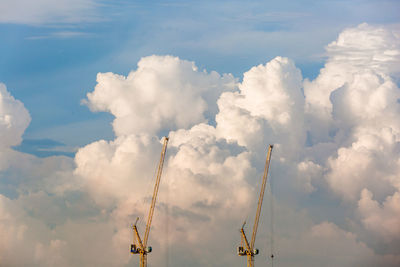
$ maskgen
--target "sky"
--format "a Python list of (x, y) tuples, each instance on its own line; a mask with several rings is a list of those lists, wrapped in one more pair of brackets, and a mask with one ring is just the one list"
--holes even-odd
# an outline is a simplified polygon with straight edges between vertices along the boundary
[(256, 266), (272, 266), (269, 254), (274, 253), (274, 266), (400, 266), (400, 5), (397, 1), (360, 0), (356, 1), (157, 1), (37, 0), (1, 0), (0, 6), (0, 207), (0, 266), (138, 266), (139, 258), (129, 253), (132, 236), (131, 224), (139, 217), (139, 230), (144, 231), (154, 180), (154, 171), (160, 155), (163, 135), (170, 137), (160, 191), (149, 241), (154, 249), (149, 258), (149, 266), (244, 266), (245, 258), (236, 255), (236, 247), (240, 245), (239, 227), (247, 220), (246, 232), (250, 236), (268, 144), (274, 144), (268, 185), (256, 243), (261, 252), (256, 258)]

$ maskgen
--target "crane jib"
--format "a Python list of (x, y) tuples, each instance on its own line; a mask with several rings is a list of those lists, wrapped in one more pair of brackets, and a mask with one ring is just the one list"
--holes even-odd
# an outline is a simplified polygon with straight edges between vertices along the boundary
[(265, 165), (263, 178), (262, 185), (260, 192), (257, 209), (255, 223), (254, 221), (253, 232), (252, 237), (250, 245), (251, 249), (254, 249), (255, 240), (261, 211), (265, 189), (267, 181), (268, 174), (271, 156), (273, 145), (270, 145), (268, 151), (267, 157)]

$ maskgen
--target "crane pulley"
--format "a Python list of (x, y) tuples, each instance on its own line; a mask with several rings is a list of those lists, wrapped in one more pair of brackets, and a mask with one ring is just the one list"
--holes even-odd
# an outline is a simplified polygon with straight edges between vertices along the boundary
[[(244, 230), (245, 222), (240, 230), (241, 234), (242, 245), (238, 247), (237, 252), (239, 256), (247, 256), (247, 267), (254, 267), (254, 256), (260, 253), (258, 249), (254, 248), (257, 230), (260, 217), (264, 194), (267, 181), (268, 172), (270, 163), (273, 145), (269, 145), (269, 147), (265, 166), (264, 171), (262, 183), (257, 207), (256, 215), (254, 223), (251, 241), (249, 244)], [(243, 246), (243, 242), (244, 244), (246, 246)]]
[(167, 145), (169, 138), (165, 137), (158, 167), (156, 181), (154, 189), (148, 217), (147, 221), (146, 228), (143, 240), (141, 239), (136, 225), (139, 219), (138, 217), (134, 225), (132, 225), (133, 231), (133, 244), (131, 244), (131, 254), (140, 254), (140, 267), (147, 267), (147, 254), (152, 251), (152, 247), (147, 247), (147, 243), (149, 235), (151, 225), (154, 212), (156, 200), (160, 183), (161, 176), (166, 152)]

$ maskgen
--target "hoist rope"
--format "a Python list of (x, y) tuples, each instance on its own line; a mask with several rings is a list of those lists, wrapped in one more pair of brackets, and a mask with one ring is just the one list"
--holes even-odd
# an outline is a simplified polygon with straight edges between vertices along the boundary
[(148, 214), (147, 204), (151, 205), (151, 201), (155, 183), (157, 178), (158, 164), (155, 164), (153, 174), (150, 179), (146, 179), (145, 193), (142, 199), (142, 203), (146, 208), (144, 209), (143, 218), (140, 218), (139, 223), (139, 225), (145, 229), (146, 227), (146, 222)]
[(271, 249), (270, 253), (271, 265), (273, 267), (274, 265), (274, 197), (273, 192), (274, 184), (273, 182), (274, 180), (272, 175), (270, 178), (270, 193), (271, 191), (270, 197), (271, 195), (270, 204), (270, 215), (271, 213), (270, 220), (270, 235)]
[(166, 258), (165, 263), (166, 261), (166, 267), (170, 266), (169, 265), (169, 246), (170, 248), (169, 241), (169, 205), (170, 201), (169, 196), (169, 182), (164, 183), (166, 184), (166, 204), (166, 238), (165, 242), (166, 244)]

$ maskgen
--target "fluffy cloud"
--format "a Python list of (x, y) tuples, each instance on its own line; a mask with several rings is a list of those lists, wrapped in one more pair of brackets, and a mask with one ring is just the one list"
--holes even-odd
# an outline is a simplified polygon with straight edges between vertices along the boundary
[(153, 134), (163, 129), (167, 130), (191, 127), (195, 124), (206, 120), (205, 113), (212, 118), (216, 112), (216, 100), (222, 91), (229, 90), (235, 86), (235, 80), (232, 75), (226, 74), (222, 76), (215, 72), (208, 73), (199, 71), (194, 63), (169, 56), (152, 56), (140, 59), (137, 71), (133, 71), (126, 77), (111, 73), (100, 73), (97, 77), (97, 84), (94, 92), (88, 94), (88, 106), (95, 111), (108, 111), (115, 116), (113, 127), (117, 136), (134, 133), (146, 133)]
[[(159, 266), (166, 262), (179, 266), (240, 266), (244, 263), (235, 254), (235, 246), (240, 244), (239, 226), (244, 219), (252, 222), (268, 143), (275, 144), (270, 172), (278, 189), (273, 197), (266, 195), (269, 202), (275, 201), (276, 231), (274, 248), (264, 243), (271, 238), (265, 215), (272, 216), (264, 207), (257, 244), (263, 253), (256, 259), (263, 261), (272, 248), (276, 253), (276, 261), (284, 265), (311, 266), (397, 266), (400, 261), (400, 252), (394, 247), (400, 240), (399, 226), (400, 160), (399, 89), (397, 85), (399, 36), (391, 30), (363, 24), (357, 27), (345, 30), (327, 48), (327, 63), (315, 80), (303, 80), (300, 71), (290, 59), (278, 57), (265, 64), (254, 67), (245, 73), (241, 83), (231, 75), (199, 71), (194, 63), (169, 56), (152, 56), (141, 59), (137, 68), (126, 77), (112, 73), (98, 74), (96, 87), (87, 97), (86, 103), (94, 111), (108, 111), (116, 117), (112, 125), (117, 137), (112, 141), (99, 140), (79, 149), (73, 163), (62, 157), (40, 159), (10, 150), (10, 146), (18, 143), (29, 120), (23, 120), (21, 104), (13, 99), (4, 89), (8, 111), (2, 113), (22, 120), (21, 126), (0, 127), (0, 135), (9, 136), (7, 152), (2, 156), (12, 163), (2, 168), (2, 186), (7, 185), (8, 195), (0, 194), (0, 229), (5, 241), (0, 241), (0, 259), (10, 265), (26, 264), (70, 266), (127, 266), (139, 260), (128, 253), (132, 234), (129, 225), (139, 216), (139, 230), (143, 231), (153, 187), (155, 169), (162, 148), (160, 137), (168, 132), (170, 138), (155, 216), (149, 242), (155, 249), (149, 257), (150, 265)], [(25, 241), (30, 249), (19, 258), (14, 252)], [(24, 162), (25, 169), (17, 172), (17, 162)], [(8, 188), (14, 188), (13, 196)]]
[(1, 140), (0, 145), (0, 149), (10, 147), (19, 144), (22, 140), (21, 136), (29, 124), (31, 119), (28, 112), (20, 101), (14, 99), (9, 93), (6, 88), (4, 84), (0, 83), (0, 138)]
[[(312, 147), (325, 143), (330, 143), (331, 151), (322, 160), (311, 153), (307, 155), (324, 166), (325, 178), (332, 190), (361, 214), (363, 226), (373, 234), (374, 238), (387, 243), (400, 241), (400, 236), (394, 219), (400, 216), (397, 206), (400, 179), (399, 172), (400, 123), (398, 119), (400, 112), (400, 90), (396, 82), (399, 76), (400, 39), (398, 33), (382, 27), (376, 27), (362, 24), (357, 27), (345, 30), (339, 35), (338, 39), (327, 46), (328, 61), (318, 77), (313, 81), (305, 80), (304, 89), (306, 102), (305, 111), (308, 118), (308, 134)], [(372, 200), (372, 194), (376, 197), (382, 204)]]
[(373, 196), (371, 192), (366, 189), (362, 191), (361, 197), (358, 203), (360, 212), (362, 216), (362, 221), (367, 229), (372, 231), (383, 237), (386, 241), (390, 241), (394, 239), (400, 239), (400, 196), (400, 192), (395, 192), (392, 196), (388, 196), (384, 203), (381, 205), (376, 201), (372, 199)]
[[(142, 198), (144, 193), (141, 189), (146, 186), (146, 180), (150, 178), (153, 173), (154, 166), (154, 162), (149, 162), (149, 158), (157, 159), (157, 151), (160, 145), (156, 137), (144, 136), (136, 136), (132, 135), (118, 138), (110, 143), (103, 140), (93, 143), (79, 150), (76, 155), (75, 160), (77, 167), (75, 172), (83, 178), (88, 187), (88, 191), (92, 193), (96, 200), (99, 195), (98, 202), (110, 203), (129, 197), (129, 195), (135, 195), (140, 194)], [(135, 177), (132, 179), (133, 173)]]
[(328, 57), (327, 62), (317, 78), (311, 82), (307, 81), (304, 88), (308, 107), (308, 110), (312, 108), (319, 108), (328, 111), (332, 106), (329, 99), (330, 94), (336, 89), (340, 87), (347, 81), (351, 80), (354, 74), (361, 73), (365, 71), (373, 71), (377, 73), (390, 75), (399, 73), (400, 68), (397, 62), (400, 60), (400, 53), (398, 32), (392, 31), (383, 27), (376, 27), (366, 24), (362, 24), (354, 28), (349, 28), (340, 33), (338, 39), (327, 46), (327, 53)]
[(400, 60), (399, 39), (399, 32), (387, 29), (388, 28), (377, 26), (373, 26), (363, 23), (356, 27), (347, 29), (340, 33), (336, 41), (333, 42), (327, 46), (327, 50), (329, 57), (328, 64), (344, 67), (346, 69), (341, 71), (344, 75), (345, 70), (351, 70), (350, 75), (363, 69), (369, 69), (381, 73), (385, 73), (389, 75), (399, 73), (400, 69), (398, 62)]
[(21, 102), (14, 99), (6, 89), (5, 85), (0, 84), (0, 200), (0, 235), (2, 239), (0, 243), (0, 260), (3, 266), (21, 266), (25, 265), (40, 266), (66, 265), (66, 261), (62, 255), (62, 249), (67, 245), (64, 241), (56, 237), (49, 228), (61, 222), (66, 220), (64, 201), (73, 196), (66, 197), (63, 193), (79, 187), (79, 183), (71, 177), (73, 166), (72, 160), (65, 157), (51, 157), (44, 159), (40, 159), (33, 156), (15, 151), (11, 147), (20, 143), (22, 135), (31, 120), (29, 113)]
[[(126, 170), (116, 158), (126, 136), (135, 139), (164, 132), (166, 127), (174, 129), (185, 128), (170, 133), (171, 141), (165, 176), (168, 184), (163, 186), (163, 190), (175, 192), (161, 207), (170, 207), (176, 217), (172, 219), (175, 231), (173, 236), (189, 242), (210, 242), (203, 226), (205, 221), (210, 226), (223, 222), (215, 218), (211, 219), (208, 213), (198, 207), (208, 207), (214, 212), (224, 215), (224, 210), (231, 209), (228, 199), (232, 199), (242, 209), (255, 200), (251, 193), (255, 179), (245, 180), (243, 173), (260, 174), (265, 156), (265, 144), (276, 143), (275, 164), (281, 178), (289, 184), (286, 194), (309, 193), (327, 190), (352, 203), (349, 209), (360, 209), (361, 218), (359, 224), (386, 240), (385, 234), (379, 235), (366, 221), (370, 217), (380, 213), (380, 209), (367, 209), (357, 203), (362, 190), (367, 188), (389, 204), (394, 190), (398, 190), (398, 138), (399, 90), (392, 77), (398, 72), (394, 63), (397, 59), (398, 40), (394, 33), (386, 29), (363, 24), (353, 29), (345, 30), (336, 41), (328, 46), (328, 62), (315, 81), (302, 80), (301, 73), (290, 59), (278, 57), (266, 64), (255, 67), (244, 74), (243, 81), (235, 87), (234, 79), (230, 77), (227, 83), (218, 75), (205, 85), (196, 81), (199, 74), (192, 63), (169, 57), (151, 57), (142, 59), (137, 70), (126, 78), (112, 74), (106, 74), (118, 81), (98, 79), (98, 84), (94, 92), (88, 95), (89, 106), (98, 110), (110, 110), (115, 116), (114, 128), (118, 136), (116, 141), (109, 143), (102, 141), (81, 149), (76, 158), (79, 173), (83, 154), (88, 152), (84, 159), (100, 157), (115, 165), (111, 172), (100, 168), (93, 164), (93, 170), (86, 171), (86, 179), (92, 179), (94, 172), (109, 177)], [(145, 65), (157, 70), (168, 70), (168, 78), (180, 84), (188, 83), (195, 96), (172, 90), (169, 83), (156, 83), (158, 87), (151, 85), (164, 77), (163, 71), (157, 71), (157, 78), (148, 79), (146, 85), (158, 92), (168, 92), (181, 95), (193, 106), (185, 115), (190, 119), (181, 120), (179, 110), (186, 109), (178, 104), (175, 111), (163, 116), (159, 110), (172, 104), (169, 100), (162, 102), (150, 97), (151, 110), (146, 112), (152, 120), (144, 122), (142, 112), (150, 106), (135, 109), (135, 105), (125, 104), (137, 101), (139, 106), (150, 98), (134, 85), (134, 79), (143, 84), (143, 80), (133, 76), (146, 70)], [(216, 126), (204, 124), (204, 114), (206, 107), (201, 104), (210, 84), (218, 84), (219, 92), (218, 105), (219, 113), (210, 113), (215, 116)], [(364, 244), (357, 243), (354, 234), (351, 238), (351, 246), (359, 247), (372, 257), (376, 255)], [(122, 185), (130, 184), (124, 178), (118, 178), (121, 182), (119, 190), (111, 190), (119, 195), (126, 190)], [(354, 42), (361, 35), (368, 41), (358, 47)], [(241, 177), (231, 176), (229, 180), (222, 179), (232, 169)], [(104, 148), (89, 154), (91, 146), (104, 146)], [(131, 192), (139, 198), (146, 198), (136, 188)], [(396, 209), (388, 209), (382, 208), (392, 216), (397, 216)], [(138, 158), (129, 165), (145, 165)], [(122, 117), (129, 117), (131, 122), (118, 123)], [(109, 193), (98, 191), (96, 195), (103, 198)], [(101, 151), (109, 151), (113, 152), (106, 158)], [(227, 187), (230, 191), (235, 196), (223, 194)], [(343, 231), (332, 224), (327, 224), (338, 232)], [(99, 183), (113, 186), (114, 182), (104, 183), (100, 177)], [(129, 96), (130, 92), (138, 92), (135, 99)], [(373, 60), (373, 67), (362, 67)], [(208, 80), (208, 74), (201, 73), (203, 79)], [(178, 66), (188, 71), (175, 71)], [(392, 233), (390, 242), (398, 238)], [(124, 174), (117, 177), (128, 177), (134, 174)], [(345, 58), (346, 53), (357, 56)], [(182, 82), (181, 72), (187, 74)], [(143, 187), (138, 179), (134, 184)], [(158, 151), (147, 147), (144, 151)], [(196, 228), (188, 229), (188, 222)], [(392, 220), (389, 215), (381, 220)], [(144, 172), (151, 173), (150, 167)], [(357, 222), (358, 218), (348, 218)], [(186, 88), (180, 85), (173, 88)], [(192, 188), (189, 193), (185, 188)]]
[[(17, 196), (22, 192), (35, 192), (39, 190), (48, 190), (53, 193), (64, 191), (68, 187), (75, 186), (68, 182), (64, 183), (70, 179), (65, 172), (71, 171), (72, 165), (71, 160), (64, 157), (51, 157), (43, 160), (30, 155), (18, 152), (11, 148), (21, 143), (23, 133), (28, 126), (31, 120), (29, 113), (22, 103), (14, 98), (7, 90), (5, 85), (0, 82), (0, 178), (0, 192), (8, 196)], [(58, 175), (55, 181), (53, 175)], [(30, 178), (35, 177), (35, 179)]]
[[(231, 220), (239, 221), (243, 219), (242, 214), (235, 215), (230, 212), (235, 209), (248, 210), (250, 201), (254, 201), (252, 191), (247, 182), (246, 177), (255, 172), (249, 163), (249, 152), (236, 152), (238, 147), (217, 139), (215, 127), (204, 124), (199, 124), (188, 130), (180, 130), (170, 133), (170, 142), (167, 154), (166, 166), (161, 184), (157, 210), (153, 223), (152, 236), (158, 237), (150, 240), (159, 253), (164, 253), (160, 244), (169, 240), (174, 247), (178, 247), (188, 253), (194, 252), (188, 247), (205, 247), (213, 239), (215, 231), (224, 232), (224, 228), (230, 223), (232, 231), (236, 229)], [(112, 224), (122, 227), (133, 221), (138, 215), (141, 219), (139, 225), (144, 229), (144, 222), (146, 218), (153, 184), (149, 182), (150, 175), (154, 173), (154, 168), (157, 162), (161, 148), (161, 142), (155, 137), (130, 135), (126, 137), (120, 137), (113, 142), (100, 141), (89, 145), (79, 150), (75, 159), (77, 166), (76, 173), (84, 180), (88, 190), (99, 205), (105, 209), (113, 208), (112, 214)], [(125, 231), (121, 241), (128, 247), (130, 234)], [(165, 232), (165, 220), (169, 225), (169, 236)], [(216, 248), (222, 244), (217, 241), (211, 246)], [(198, 258), (190, 258), (186, 260), (195, 263)], [(154, 261), (161, 265), (161, 258), (157, 257)], [(211, 257), (216, 257), (212, 249), (209, 253)], [(186, 245), (181, 248), (180, 243)], [(116, 235), (121, 234), (120, 229)], [(219, 216), (211, 215), (215, 213)]]
[[(342, 230), (334, 224), (329, 222), (321, 222), (323, 223), (313, 225), (301, 234), (295, 237), (290, 238), (284, 237), (277, 241), (284, 252), (290, 251), (290, 255), (278, 255), (280, 264), (287, 266), (309, 266), (310, 264), (318, 266), (396, 266), (400, 261), (400, 257), (385, 256), (378, 255), (364, 243), (357, 240), (357, 236), (353, 233)], [(306, 260), (302, 259), (305, 255), (310, 258)]]
[[(333, 104), (331, 100), (331, 95), (336, 91), (340, 92), (341, 87), (353, 86), (358, 89), (354, 91), (350, 90), (351, 97), (359, 96), (357, 100), (348, 97), (346, 101), (356, 105), (358, 100), (360, 111), (370, 113), (374, 112), (382, 103), (379, 98), (382, 92), (376, 92), (374, 98), (366, 99), (368, 97), (368, 91), (372, 93), (374, 85), (390, 82), (390, 75), (398, 75), (400, 67), (398, 63), (400, 55), (399, 33), (390, 30), (383, 27), (376, 27), (366, 24), (362, 24), (357, 27), (344, 30), (339, 36), (338, 39), (327, 46), (327, 52), (328, 58), (324, 68), (320, 71), (320, 75), (313, 81), (305, 80), (304, 85), (306, 112), (310, 116), (309, 120), (319, 125), (318, 129), (314, 129), (312, 138), (317, 141), (327, 141), (322, 138), (329, 137), (329, 133), (334, 130), (332, 123), (332, 118)], [(369, 104), (374, 108), (371, 110), (365, 109), (364, 104)], [(364, 99), (360, 98), (360, 93), (363, 94), (363, 89), (367, 94)], [(372, 79), (373, 84), (368, 83)], [(343, 115), (351, 115), (349, 112)], [(356, 106), (347, 108), (358, 108)]]
[[(273, 143), (280, 144), (284, 141), (291, 143), (282, 149), (295, 149), (302, 145), (305, 136), (303, 129), (303, 120), (304, 98), (301, 91), (302, 81), (302, 77), (300, 71), (295, 66), (293, 62), (287, 58), (277, 57), (265, 65), (261, 65), (254, 67), (244, 74), (243, 81), (239, 86), (239, 92), (227, 92), (223, 93), (218, 101), (220, 112), (216, 115), (217, 129), (220, 136), (226, 138), (227, 140), (236, 142), (253, 150), (261, 144)], [(292, 152), (287, 154), (296, 154)]]

